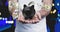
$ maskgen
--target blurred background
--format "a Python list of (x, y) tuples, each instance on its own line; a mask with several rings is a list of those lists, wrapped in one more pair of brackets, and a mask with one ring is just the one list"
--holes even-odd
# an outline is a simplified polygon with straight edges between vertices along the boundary
[[(9, 4), (9, 0), (0, 0), (0, 32), (14, 32), (15, 27), (16, 23), (15, 25), (16, 21), (15, 19), (14, 21), (10, 13), (8, 8)], [(52, 8), (50, 12), (50, 13), (46, 18), (47, 22), (46, 20), (47, 27), (47, 31), (50, 32), (60, 32), (60, 0), (53, 0)]]

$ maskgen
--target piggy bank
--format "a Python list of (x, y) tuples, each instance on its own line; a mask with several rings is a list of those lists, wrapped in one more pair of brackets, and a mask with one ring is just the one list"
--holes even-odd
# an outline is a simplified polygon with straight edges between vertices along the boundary
[(24, 5), (24, 7), (22, 11), (22, 13), (26, 20), (27, 19), (32, 19), (34, 17), (35, 13), (34, 5), (30, 6)]

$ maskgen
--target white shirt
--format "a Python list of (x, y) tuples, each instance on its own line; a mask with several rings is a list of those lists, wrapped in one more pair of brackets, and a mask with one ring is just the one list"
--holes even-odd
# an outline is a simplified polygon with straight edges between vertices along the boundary
[[(16, 27), (15, 32), (47, 32), (46, 23), (46, 17), (45, 17), (38, 22), (40, 23), (34, 24), (23, 24), (18, 21), (16, 21)], [(34, 6), (36, 11), (40, 11), (42, 3), (42, 0), (20, 0), (18, 1), (19, 3), (19, 11), (22, 11), (24, 3), (25, 4), (28, 6), (28, 5), (31, 1), (35, 2), (31, 5), (36, 5)]]

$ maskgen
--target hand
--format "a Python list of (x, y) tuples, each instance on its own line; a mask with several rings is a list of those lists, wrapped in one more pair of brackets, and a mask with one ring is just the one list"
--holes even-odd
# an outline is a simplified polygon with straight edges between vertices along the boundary
[(36, 13), (32, 19), (25, 20), (23, 14), (21, 12), (18, 18), (18, 20), (22, 23), (29, 24), (33, 24), (39, 22), (39, 21), (41, 18), (40, 14), (38, 13)]
[(31, 18), (29, 23), (34, 23), (32, 24), (37, 23), (41, 20), (41, 16), (39, 12), (37, 12), (32, 19)]

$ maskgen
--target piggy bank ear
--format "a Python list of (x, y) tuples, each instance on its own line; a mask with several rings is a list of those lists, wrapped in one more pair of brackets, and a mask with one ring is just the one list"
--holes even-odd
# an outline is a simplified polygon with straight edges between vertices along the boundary
[(27, 7), (24, 3), (24, 8)]
[(32, 4), (31, 9), (34, 9), (34, 5), (33, 6)]

